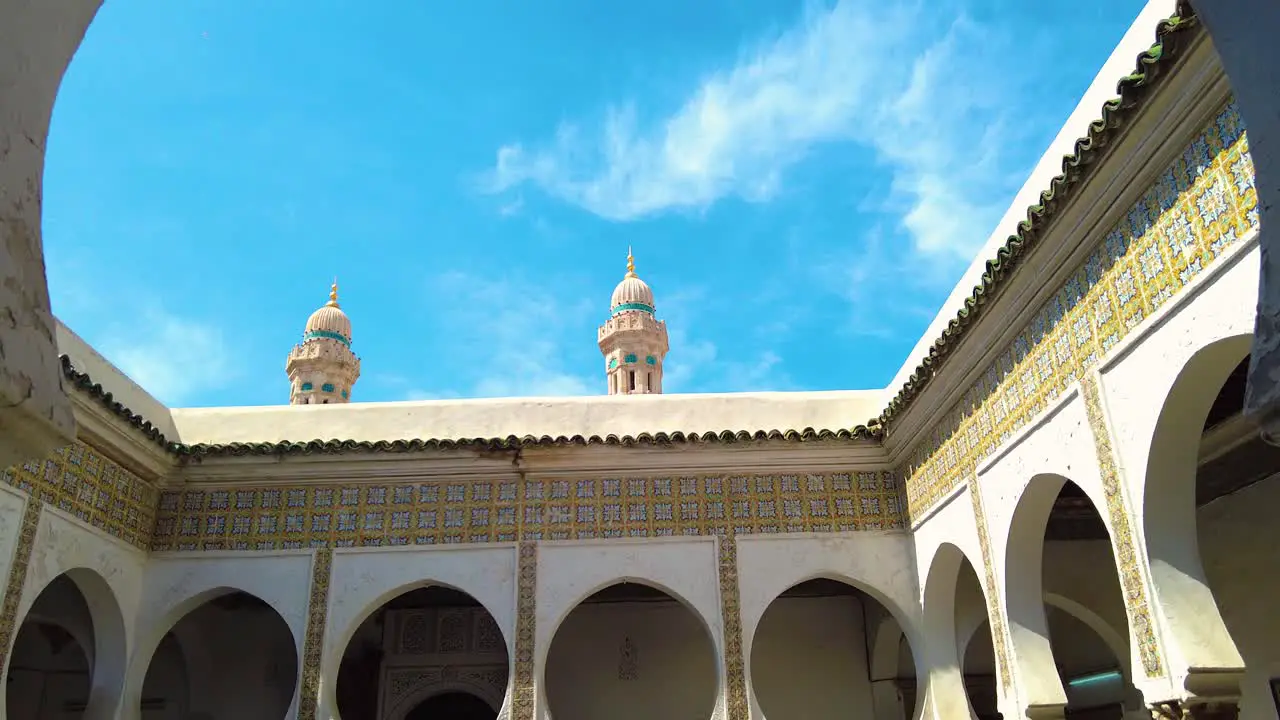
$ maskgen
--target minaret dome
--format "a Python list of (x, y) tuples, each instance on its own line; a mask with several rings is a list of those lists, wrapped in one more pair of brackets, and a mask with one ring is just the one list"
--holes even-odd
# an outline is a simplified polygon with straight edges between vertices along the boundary
[(352, 389), (360, 374), (360, 361), (352, 350), (352, 328), (350, 319), (338, 304), (338, 287), (336, 278), (330, 290), (328, 302), (311, 314), (306, 323), (301, 342), (290, 351), (286, 364), (286, 372), (290, 380), (290, 404), (339, 404), (349, 402)]
[(635, 272), (634, 256), (628, 249), (626, 274), (613, 291), (609, 319), (598, 329), (598, 344), (604, 356), (608, 395), (655, 394), (662, 392), (663, 365), (668, 348), (668, 338), (665, 323), (655, 317), (654, 291)]

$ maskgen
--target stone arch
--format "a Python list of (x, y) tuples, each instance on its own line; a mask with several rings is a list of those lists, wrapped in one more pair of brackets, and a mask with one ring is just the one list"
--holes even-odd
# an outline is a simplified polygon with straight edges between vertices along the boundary
[(472, 695), (486, 703), (496, 715), (501, 712), (504, 701), (503, 695), (496, 694), (488, 687), (463, 681), (440, 682), (419, 690), (406, 696), (392, 707), (384, 711), (384, 720), (402, 720), (419, 705), (433, 698), (450, 693), (463, 693)]
[(1231, 371), (1249, 354), (1251, 335), (1239, 334), (1212, 340), (1193, 353), (1178, 372), (1164, 398), (1153, 429), (1142, 488), (1142, 524), (1151, 577), (1164, 620), (1164, 631), (1171, 637), (1185, 667), (1240, 667), (1244, 664), (1223, 620), (1202, 567), (1197, 531), (1196, 487), (1200, 441), (1206, 416)]
[[(917, 652), (917, 661), (928, 667), (928, 687), (920, 703), (922, 711), (926, 705), (933, 705), (936, 717), (953, 717), (952, 709), (962, 697), (969, 717), (976, 718), (971, 699), (966, 688), (962, 661), (963, 653), (974, 633), (983, 626), (981, 621), (968, 628), (957, 628), (957, 612), (956, 601), (961, 573), (966, 564), (975, 571), (983, 566), (981, 562), (977, 563), (958, 545), (945, 541), (938, 544), (929, 562), (922, 593), (923, 620), (925, 643)], [(989, 622), (989, 601), (986, 597), (986, 588), (979, 584), (984, 604), (983, 618), (993, 635), (996, 631), (995, 625)], [(1004, 659), (996, 657), (997, 666)]]
[[(680, 604), (697, 618), (714, 645), (717, 638), (711, 622), (695, 605), (680, 593), (664, 583), (647, 578), (631, 576), (619, 576), (614, 578), (598, 582), (587, 591), (578, 594), (573, 601), (565, 606), (555, 619), (549, 636), (553, 638), (569, 615), (584, 602), (596, 594), (615, 586), (629, 584), (644, 586), (665, 594)], [(543, 651), (543, 660), (547, 651)]]
[[(911, 617), (886, 593), (868, 581), (851, 577), (844, 572), (825, 570), (804, 574), (773, 595), (752, 630), (751, 637), (743, 637), (744, 661), (748, 691), (753, 706), (763, 712), (767, 712), (758, 696), (754, 677), (758, 635), (770, 612), (787, 593), (815, 582), (827, 582), (842, 585), (861, 595), (858, 599), (863, 613), (863, 623), (865, 662), (874, 716), (878, 718), (902, 718), (890, 710), (890, 706), (897, 703), (897, 687), (887, 686), (883, 691), (876, 687), (876, 680), (896, 680), (904, 642), (907, 648), (915, 678), (927, 686), (928, 674), (921, 655), (914, 649), (920, 637), (916, 624), (909, 622)], [(923, 694), (913, 687), (909, 695), (911, 705), (904, 717), (920, 719), (924, 710)], [(875, 605), (868, 608), (863, 599), (874, 601)]]
[(1091, 629), (1115, 655), (1121, 661), (1120, 670), (1124, 679), (1132, 681), (1132, 663), (1124, 662), (1130, 653), (1127, 639), (1103, 617), (1086, 606), (1072, 599), (1056, 593), (1046, 592), (1044, 596), (1045, 604), (1056, 608), (1073, 617)]
[[(493, 610), (478, 596), (461, 585), (438, 581), (433, 579), (424, 579), (408, 583), (404, 583), (383, 592), (363, 604), (360, 610), (352, 615), (349, 622), (340, 628), (330, 628), (334, 634), (330, 643), (335, 647), (345, 648), (351, 641), (360, 626), (374, 614), (391, 601), (412, 591), (435, 587), (444, 588), (464, 594), (473, 599), (493, 617), (497, 617)], [(513, 640), (499, 622), (498, 629), (503, 637), (510, 660), (513, 652)]]
[[(633, 595), (654, 597), (660, 596), (675, 603), (683, 615), (691, 619), (698, 629), (695, 633), (701, 641), (701, 648), (694, 649), (691, 672), (672, 679), (677, 682), (692, 677), (693, 681), (705, 670), (710, 684), (710, 691), (706, 700), (705, 716), (711, 718), (719, 706), (724, 686), (724, 678), (717, 635), (708, 620), (688, 598), (661, 582), (642, 577), (621, 576), (598, 582), (587, 591), (579, 593), (555, 619), (546, 648), (540, 651), (541, 656), (536, 683), (548, 717), (577, 717), (581, 712), (555, 707), (555, 696), (564, 655), (559, 650), (575, 616), (583, 612), (592, 601), (615, 589), (630, 590)], [(654, 666), (645, 658), (653, 656), (641, 644), (634, 649), (638, 654), (635, 677), (624, 678), (625, 648), (619, 645), (618, 681), (639, 679), (646, 683), (649, 671), (643, 669)], [(658, 637), (669, 640), (678, 634), (669, 632), (626, 633), (624, 643), (643, 639), (646, 643)], [(619, 623), (629, 625), (639, 620), (633, 615)], [(663, 648), (664, 657), (671, 658), (671, 648)], [(686, 704), (700, 705), (702, 701), (685, 699)], [(679, 617), (669, 616), (666, 621), (673, 624)], [(670, 669), (666, 663), (658, 663), (665, 670)], [(625, 604), (627, 600), (618, 600), (617, 605)], [(559, 704), (565, 704), (562, 696)]]
[[(465, 597), (488, 615), (501, 638), (506, 676), (500, 687), (491, 686), (462, 675), (447, 677), (418, 686), (403, 697), (396, 697), (391, 705), (383, 708), (383, 718), (403, 718), (419, 704), (437, 695), (452, 691), (468, 693), (479, 697), (500, 713), (505, 710), (513, 691), (515, 674), (513, 640), (491, 607), (476, 594), (457, 584), (425, 579), (400, 584), (384, 591), (362, 603), (359, 610), (339, 627), (329, 629), (334, 633), (331, 645), (336, 651), (338, 667), (332, 675), (332, 688), (321, 688), (330, 697), (334, 720), (340, 718), (338, 687), (343, 681), (343, 669), (347, 654), (362, 628), (395, 601), (421, 591), (442, 590)], [(379, 675), (378, 681), (380, 694), (383, 677)]]
[[(184, 662), (196, 668), (219, 668), (225, 670), (226, 663), (219, 663), (204, 645), (185, 638), (183, 627), (192, 614), (202, 610), (216, 602), (240, 596), (271, 611), (282, 635), (287, 634), (289, 652), (292, 668), (292, 682), (284, 683), (289, 689), (289, 701), (282, 706), (284, 717), (297, 705), (297, 689), (302, 673), (302, 658), (297, 649), (297, 639), (285, 616), (276, 605), (249, 591), (229, 586), (215, 586), (190, 595), (166, 609), (144, 642), (139, 644), (130, 663), (130, 683), (127, 690), (123, 709), (127, 718), (138, 712), (143, 699), (142, 692), (149, 671), (166, 636), (171, 636), (178, 642)], [(202, 693), (192, 686), (197, 678), (213, 677), (205, 673), (189, 672), (187, 678), (188, 686), (186, 695), (190, 701), (219, 696), (219, 691), (207, 689)], [(259, 637), (254, 631), (240, 637)], [(255, 679), (261, 683), (261, 675)]]
[[(15, 624), (15, 638), (23, 624), (30, 620), (59, 626), (79, 644), (85, 654), (90, 674), (90, 687), (83, 718), (87, 720), (106, 720), (114, 717), (120, 702), (128, 651), (128, 640), (123, 613), (114, 591), (104, 577), (93, 569), (74, 567), (53, 578), (35, 593), (23, 616)], [(64, 614), (54, 607), (47, 611), (42, 606), (42, 599), (48, 599), (47, 591), (60, 585), (65, 580), (74, 588), (88, 616), (88, 628), (58, 616)], [(7, 682), (0, 685), (0, 707), (8, 707)], [(7, 660), (13, 660), (11, 652)]]

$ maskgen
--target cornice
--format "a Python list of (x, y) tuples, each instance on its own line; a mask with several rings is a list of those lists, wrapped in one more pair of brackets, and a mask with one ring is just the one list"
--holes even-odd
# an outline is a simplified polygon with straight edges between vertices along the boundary
[(803, 447), (782, 440), (749, 445), (718, 446), (654, 445), (625, 447), (617, 445), (530, 447), (498, 449), (453, 448), (394, 453), (376, 452), (339, 454), (218, 456), (191, 460), (175, 473), (174, 480), (183, 485), (342, 483), (366, 481), (401, 482), (543, 477), (560, 479), (641, 476), (798, 474), (887, 470), (883, 451), (874, 441), (836, 441), (807, 443)]
[[(999, 324), (975, 322), (963, 340), (955, 343), (944, 366), (935, 366), (929, 391), (921, 391), (914, 402), (901, 408), (884, 440), (890, 462), (900, 465), (927, 430), (953, 408), (1086, 259), (1100, 240), (1153, 183), (1155, 179), (1183, 150), (1186, 143), (1219, 111), (1230, 95), (1229, 85), (1206, 34), (1196, 33), (1185, 39), (1176, 68), (1166, 68), (1165, 91), (1148, 96), (1140, 112), (1129, 116), (1125, 133), (1110, 137), (1105, 157), (1096, 157), (1090, 176), (1077, 187), (1033, 246), (1023, 251), (1016, 273), (986, 296), (982, 314), (1000, 318)], [(1176, 87), (1168, 78), (1177, 77)]]

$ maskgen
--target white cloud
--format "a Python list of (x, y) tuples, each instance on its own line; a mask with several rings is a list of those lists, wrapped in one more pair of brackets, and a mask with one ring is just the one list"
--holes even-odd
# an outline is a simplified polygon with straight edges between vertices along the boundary
[(706, 305), (698, 289), (689, 289), (664, 299), (659, 314), (667, 320), (670, 350), (664, 365), (664, 391), (669, 393), (692, 392), (733, 392), (778, 391), (792, 388), (792, 383), (783, 366), (782, 358), (773, 350), (767, 347), (757, 349), (741, 357), (725, 357), (716, 343), (706, 340), (694, 340), (690, 331), (698, 327), (697, 308)]
[(470, 363), (473, 387), (467, 395), (475, 397), (538, 397), (590, 395), (603, 393), (604, 379), (566, 369), (565, 338), (584, 329), (583, 321), (595, 307), (586, 301), (566, 305), (559, 302), (538, 283), (520, 281), (516, 278), (496, 279), (479, 278), (461, 273), (449, 273), (437, 281), (435, 290), (450, 298), (459, 312), (451, 318), (457, 322), (451, 349)]
[(166, 405), (175, 406), (212, 389), (225, 386), (236, 378), (236, 369), (220, 329), (202, 322), (179, 317), (157, 309), (152, 309), (143, 313), (139, 322), (126, 326), (116, 326), (109, 328), (103, 341), (98, 346), (101, 353), (134, 381)]
[(907, 250), (949, 264), (969, 257), (985, 238), (1003, 194), (1003, 176), (991, 179), (998, 160), (999, 99), (1003, 96), (998, 66), (1008, 47), (994, 32), (962, 17), (945, 27), (937, 19), (950, 16), (930, 3), (903, 10), (868, 0), (844, 0), (828, 7), (810, 9), (795, 27), (743, 54), (734, 66), (709, 74), (673, 113), (649, 124), (641, 122), (633, 102), (608, 108), (602, 127), (592, 132), (572, 123), (561, 127), (552, 141), (539, 145), (511, 144), (500, 149), (487, 188), (496, 193), (530, 184), (606, 218), (625, 221), (669, 211), (703, 209), (730, 195), (761, 202), (779, 192), (787, 170), (830, 142), (856, 143), (873, 149), (889, 179), (890, 203), (910, 241)]

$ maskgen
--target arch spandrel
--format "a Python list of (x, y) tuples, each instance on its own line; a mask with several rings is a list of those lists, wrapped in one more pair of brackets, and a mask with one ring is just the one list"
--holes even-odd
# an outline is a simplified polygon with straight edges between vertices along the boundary
[(738, 538), (738, 576), (744, 652), (749, 655), (751, 638), (766, 610), (783, 592), (807, 580), (826, 579), (838, 581), (865, 592), (883, 605), (897, 618), (911, 642), (919, 642), (920, 615), (916, 581), (911, 569), (912, 542), (910, 536), (903, 533), (859, 533), (854, 535), (821, 538), (776, 536), (753, 536)]
[(141, 701), (142, 688), (151, 659), (166, 634), (189, 613), (210, 600), (237, 591), (244, 592), (263, 601), (277, 613), (288, 627), (293, 637), (298, 659), (304, 656), (303, 642), (306, 632), (312, 553), (307, 550), (253, 555), (226, 553), (152, 555), (143, 589), (139, 615), (147, 624), (138, 628), (137, 640), (129, 656), (124, 695), (126, 705), (134, 706)]
[(460, 548), (365, 549), (334, 552), (325, 632), (324, 653), (325, 677), (335, 677), (343, 652), (360, 623), (390, 600), (410, 590), (431, 585), (445, 586), (470, 595), (492, 616), (502, 634), (510, 656), (514, 658), (516, 550), (513, 546), (473, 547)]
[(604, 540), (560, 545), (552, 543), (541, 544), (538, 550), (536, 646), (543, 660), (556, 630), (572, 610), (593, 593), (621, 582), (633, 582), (659, 589), (680, 601), (696, 615), (708, 630), (718, 655), (723, 653), (723, 645), (715, 537), (697, 537), (635, 543), (619, 540)]
[[(1153, 443), (1164, 406), (1188, 362), (1203, 349), (1215, 347), (1226, 355), (1238, 353), (1237, 361), (1248, 353), (1252, 337), (1259, 263), (1256, 237), (1241, 244), (1177, 298), (1177, 305), (1135, 335), (1123, 349), (1099, 368), (1099, 387), (1114, 436), (1114, 449), (1123, 472), (1122, 479), (1134, 509), (1143, 509)], [(1134, 531), (1141, 533), (1144, 512), (1135, 512), (1139, 524)]]

